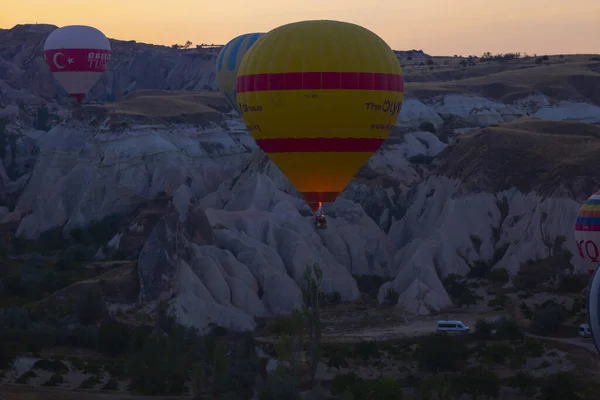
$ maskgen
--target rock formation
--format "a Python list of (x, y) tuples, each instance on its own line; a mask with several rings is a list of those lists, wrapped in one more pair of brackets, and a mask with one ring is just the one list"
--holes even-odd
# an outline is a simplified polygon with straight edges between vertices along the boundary
[[(352, 181), (338, 200), (324, 209), (330, 218), (328, 230), (314, 231), (309, 210), (291, 184), (258, 148), (218, 94), (198, 90), (214, 87), (214, 54), (202, 49), (185, 51), (130, 42), (113, 41), (116, 57), (110, 72), (92, 92), (91, 99), (128, 95), (118, 101), (69, 109), (40, 62), (39, 48), (49, 28), (20, 26), (0, 33), (0, 115), (13, 142), (6, 141), (0, 179), (0, 194), (7, 207), (0, 208), (0, 222), (18, 224), (17, 234), (32, 239), (51, 228), (62, 227), (66, 232), (114, 214), (129, 214), (140, 204), (161, 195), (173, 200), (154, 225), (147, 227), (132, 225), (109, 243), (116, 249), (131, 231), (142, 236), (145, 243), (138, 259), (142, 302), (167, 301), (180, 321), (202, 329), (212, 323), (242, 329), (254, 327), (253, 317), (287, 313), (299, 305), (303, 271), (307, 264), (318, 263), (324, 271), (323, 291), (340, 293), (343, 300), (352, 301), (360, 295), (354, 275), (379, 275), (389, 279), (379, 290), (380, 302), (390, 287), (400, 294), (399, 303), (409, 313), (424, 314), (445, 309), (452, 304), (440, 280), (449, 273), (466, 274), (476, 261), (507, 270), (514, 276), (523, 262), (549, 257), (558, 247), (573, 251), (572, 222), (579, 205), (599, 184), (596, 166), (599, 139), (600, 101), (582, 90), (579, 78), (565, 77), (562, 64), (505, 71), (487, 78), (463, 76), (463, 70), (450, 71), (457, 81), (433, 82), (420, 78), (407, 85), (408, 97), (390, 139)], [(44, 104), (56, 118), (48, 132), (33, 129), (35, 111)], [(599, 77), (592, 62), (574, 63), (574, 76)], [(535, 68), (556, 72), (561, 90), (547, 91), (548, 75), (536, 75)]]

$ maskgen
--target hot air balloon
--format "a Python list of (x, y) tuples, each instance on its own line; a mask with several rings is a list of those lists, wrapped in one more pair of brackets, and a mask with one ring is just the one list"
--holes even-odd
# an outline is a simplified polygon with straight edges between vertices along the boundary
[(55, 79), (59, 82), (69, 95), (81, 103), (86, 94), (100, 78), (106, 69), (110, 60), (111, 52), (110, 43), (104, 34), (96, 28), (79, 25), (71, 25), (57, 29), (50, 34), (44, 43), (44, 58)]
[(238, 36), (226, 44), (222, 49), (217, 59), (216, 70), (216, 77), (219, 88), (232, 108), (239, 113), (237, 102), (237, 96), (236, 85), (238, 73), (238, 69), (245, 55), (250, 48), (264, 33), (250, 33)]
[(584, 265), (592, 275), (600, 262), (600, 191), (596, 191), (582, 206), (578, 213), (575, 226), (575, 239), (579, 257)]
[(600, 274), (595, 272), (591, 282), (588, 297), (588, 319), (590, 328), (595, 344), (597, 350), (600, 354)]
[(317, 214), (314, 224), (319, 225), (321, 203), (334, 201), (358, 171), (380, 147), (388, 136), (398, 117), (403, 100), (404, 83), (400, 63), (389, 46), (373, 32), (352, 23), (320, 20), (291, 23), (277, 28), (265, 34), (247, 53), (239, 68), (237, 87), (238, 105), (247, 128), (259, 146), (281, 170), (304, 197), (306, 201)]

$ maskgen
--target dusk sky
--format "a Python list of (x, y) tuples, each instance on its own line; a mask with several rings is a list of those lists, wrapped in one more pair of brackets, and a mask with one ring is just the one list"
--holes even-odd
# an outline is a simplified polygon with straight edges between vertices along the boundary
[(239, 34), (251, 32), (264, 32), (286, 23), (310, 19), (331, 19), (356, 23), (376, 32), (394, 49), (421, 49), (432, 55), (480, 55), (484, 52), (522, 52), (542, 54), (600, 53), (600, 0), (410, 0), (301, 0), (172, 0), (168, 1), (150, 0), (27, 0), (13, 1), (7, 0), (10, 5), (3, 7), (0, 17), (0, 28), (10, 28), (17, 24), (30, 23), (46, 23), (60, 26), (77, 24), (94, 26), (112, 38), (168, 45), (189, 40), (195, 44), (206, 43), (223, 44)]

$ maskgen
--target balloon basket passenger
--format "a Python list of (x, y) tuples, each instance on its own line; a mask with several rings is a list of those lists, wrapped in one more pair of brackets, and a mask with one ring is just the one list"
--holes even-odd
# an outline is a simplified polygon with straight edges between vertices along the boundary
[(315, 217), (314, 222), (316, 230), (317, 229), (323, 229), (327, 228), (327, 224), (326, 217), (322, 212), (322, 202), (319, 202), (318, 205), (317, 209), (315, 211)]
[(319, 213), (315, 215), (315, 219), (314, 221), (316, 230), (317, 229), (323, 229), (327, 228), (327, 223), (326, 218), (324, 214)]

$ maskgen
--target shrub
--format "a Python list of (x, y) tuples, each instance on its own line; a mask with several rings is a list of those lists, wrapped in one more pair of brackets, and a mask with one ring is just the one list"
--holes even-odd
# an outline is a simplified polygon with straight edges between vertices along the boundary
[(477, 367), (468, 367), (464, 369), (458, 374), (453, 377), (451, 381), (451, 390), (457, 397), (461, 397), (464, 393), (475, 399), (481, 397), (498, 398), (500, 389), (500, 382), (496, 374), (489, 369), (479, 366)]
[(556, 333), (561, 327), (567, 317), (567, 313), (564, 307), (554, 302), (547, 302), (534, 311), (531, 318), (533, 331), (539, 334), (549, 334)]
[(544, 383), (540, 386), (540, 393), (538, 398), (541, 400), (577, 400), (581, 399), (580, 392), (581, 394), (582, 389), (580, 385), (576, 380), (572, 374), (564, 372), (551, 375), (546, 378)]
[(392, 304), (396, 304), (398, 303), (399, 295), (397, 291), (396, 291), (392, 288), (388, 288), (386, 291), (384, 299), (386, 303)]
[(327, 358), (326, 365), (328, 369), (335, 368), (339, 370), (341, 368), (347, 368), (349, 365), (347, 360), (352, 354), (351, 350), (346, 347), (340, 346), (336, 346), (336, 348), (332, 349), (326, 354), (323, 351), (323, 356)]
[(476, 295), (468, 286), (466, 280), (455, 274), (450, 274), (443, 280), (443, 284), (453, 302), (459, 306), (465, 305), (469, 306), (470, 305), (476, 304), (477, 300), (481, 300), (481, 297)]
[(448, 371), (455, 371), (467, 359), (469, 354), (467, 346), (463, 341), (456, 337), (448, 335), (442, 335), (434, 334), (423, 339), (418, 348), (416, 355), (419, 365), (422, 370), (434, 373)]
[(300, 398), (296, 392), (297, 380), (295, 376), (288, 369), (279, 365), (276, 369), (268, 373), (266, 385), (259, 398), (261, 400), (271, 400), (286, 399), (295, 400)]
[(338, 291), (334, 291), (336, 292), (328, 293), (323, 293), (322, 292), (321, 297), (323, 301), (323, 306), (331, 305), (335, 305), (341, 303), (342, 301), (341, 293)]
[(364, 399), (371, 400), (404, 400), (404, 393), (400, 384), (399, 381), (391, 377), (383, 376), (370, 382), (371, 389), (369, 395)]
[(435, 125), (430, 121), (423, 121), (420, 125), (419, 127), (421, 130), (426, 131), (432, 133), (436, 133), (437, 130)]
[(413, 164), (417, 164), (430, 165), (434, 158), (433, 156), (429, 156), (422, 154), (419, 154), (409, 157), (408, 161)]
[(545, 349), (544, 345), (541, 341), (528, 337), (526, 337), (521, 345), (515, 346), (515, 353), (527, 358), (538, 358), (543, 356)]
[(340, 394), (345, 392), (351, 388), (355, 383), (361, 380), (361, 379), (357, 374), (353, 372), (348, 373), (335, 375), (332, 381), (332, 394)]
[(511, 346), (507, 344), (503, 343), (493, 344), (489, 346), (484, 354), (484, 361), (490, 364), (497, 363), (501, 363), (506, 361), (510, 356), (513, 351)]
[(510, 280), (510, 276), (508, 272), (505, 268), (494, 268), (489, 272), (488, 277), (491, 281), (498, 283), (502, 283), (502, 284), (506, 283)]
[(492, 337), (493, 326), (492, 322), (485, 319), (479, 319), (475, 321), (474, 330), (475, 336), (479, 339), (486, 340)]
[(51, 360), (43, 359), (35, 362), (33, 366), (34, 369), (39, 369), (51, 372), (58, 373), (65, 373), (69, 371), (69, 368), (62, 362), (58, 360)]
[(497, 310), (500, 309), (504, 309), (508, 301), (508, 297), (505, 295), (500, 295), (495, 298), (488, 301), (488, 307), (491, 307)]
[(587, 286), (589, 282), (589, 275), (578, 275), (570, 273), (568, 274), (563, 273), (559, 277), (558, 285), (557, 290), (562, 293), (579, 293), (583, 291)]
[(91, 325), (96, 323), (99, 319), (103, 317), (106, 311), (106, 307), (102, 293), (100, 289), (96, 287), (91, 287), (83, 293), (76, 307), (76, 311), (79, 322), (83, 325)]
[(536, 385), (535, 378), (530, 374), (522, 371), (508, 378), (508, 386), (515, 388), (519, 390), (521, 394), (531, 397), (536, 393)]
[(494, 324), (496, 331), (495, 337), (500, 340), (518, 340), (523, 338), (524, 336), (515, 320), (511, 318), (502, 317), (495, 321)]
[(270, 327), (271, 332), (277, 335), (289, 335), (294, 333), (295, 329), (295, 324), (290, 316), (277, 316), (273, 321)]
[(65, 382), (64, 379), (63, 375), (59, 374), (53, 374), (43, 385), (43, 386), (54, 387), (59, 385)]
[(5, 341), (0, 338), (0, 370), (10, 367), (18, 356), (18, 352), (12, 344)]
[(33, 370), (31, 370), (22, 374), (15, 382), (15, 383), (20, 384), (27, 384), (29, 380), (29, 379), (34, 378), (38, 376)]
[(116, 379), (112, 378), (111, 377), (103, 387), (102, 389), (105, 390), (109, 390), (114, 391), (119, 390), (119, 383)]
[(98, 329), (98, 351), (106, 355), (112, 356), (125, 355), (130, 347), (132, 336), (127, 326), (114, 320), (111, 320), (101, 325)]
[(377, 341), (360, 341), (354, 345), (354, 352), (358, 357), (362, 359), (365, 364), (371, 359), (376, 359), (380, 358), (381, 354), (377, 345)]
[(102, 381), (96, 376), (94, 375), (84, 380), (79, 386), (80, 389), (92, 389), (96, 386), (102, 383)]
[(386, 282), (390, 281), (390, 278), (376, 275), (353, 275), (353, 276), (357, 283), (358, 288), (361, 293), (366, 293), (372, 298), (377, 298), (380, 287)]

